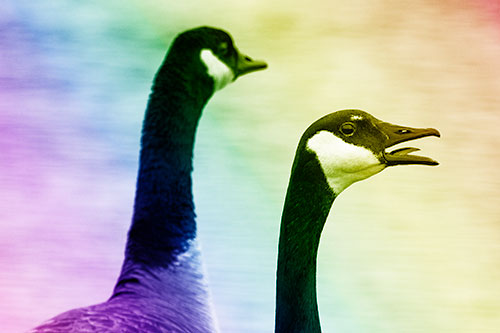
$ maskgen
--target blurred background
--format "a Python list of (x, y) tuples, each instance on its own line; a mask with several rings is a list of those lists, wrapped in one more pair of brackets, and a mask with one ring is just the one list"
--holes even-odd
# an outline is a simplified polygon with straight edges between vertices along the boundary
[(475, 333), (498, 332), (500, 319), (500, 7), (497, 1), (362, 0), (315, 1), (169, 1), (165, 0), (51, 1), (3, 0), (0, 5), (0, 326), (2, 332), (22, 332), (65, 310), (104, 301), (109, 297), (121, 266), (134, 195), (141, 123), (152, 79), (172, 39), (178, 32), (204, 24), (228, 29), (240, 50), (269, 63), (268, 70), (243, 77), (211, 98), (199, 126), (195, 151), (194, 192), (203, 252), (221, 332), (273, 332), (276, 253), (281, 210), (295, 148), (304, 129), (315, 119), (337, 109), (360, 108), (383, 120), (413, 127), (434, 127), (441, 130), (442, 138), (426, 138), (412, 144), (441, 163), (438, 167), (406, 166), (391, 168), (346, 190), (335, 202), (323, 234), (319, 252), (318, 293), (321, 320), (324, 332), (432, 332)]

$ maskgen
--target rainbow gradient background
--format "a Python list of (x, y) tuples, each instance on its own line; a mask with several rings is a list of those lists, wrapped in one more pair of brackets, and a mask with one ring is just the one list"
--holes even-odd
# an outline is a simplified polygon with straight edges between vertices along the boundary
[(205, 109), (198, 131), (195, 153), (194, 187), (200, 237), (221, 332), (269, 332), (273, 331), (276, 252), (281, 210), (295, 148), (304, 129), (317, 118), (337, 109), (360, 108), (383, 120), (413, 127), (436, 127), (443, 136), (410, 143), (441, 163), (438, 167), (409, 166), (392, 168), (345, 191), (335, 202), (323, 234), (319, 252), (318, 295), (323, 332), (483, 333), (500, 331), (500, 69), (500, 6), (497, 1), (450, 0), (318, 1), (168, 1), (164, 0), (100, 1), (3, 0), (0, 5), (0, 332), (22, 332), (65, 310), (104, 301), (109, 297), (119, 271), (132, 210), (141, 124), (152, 78), (175, 34), (199, 25), (211, 25), (229, 30), (241, 51), (269, 62), (268, 70), (246, 76), (214, 96)]

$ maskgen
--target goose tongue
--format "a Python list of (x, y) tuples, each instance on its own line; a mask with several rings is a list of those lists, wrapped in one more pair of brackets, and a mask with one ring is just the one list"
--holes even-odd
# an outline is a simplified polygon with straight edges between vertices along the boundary
[[(383, 122), (376, 124), (380, 131), (386, 135), (385, 148), (388, 148), (399, 143), (417, 139), (420, 138), (430, 136), (435, 136), (440, 137), (439, 131), (433, 128), (412, 128)], [(383, 156), (388, 166), (407, 164), (438, 165), (438, 162), (428, 157), (409, 154), (421, 149), (411, 147), (397, 149), (387, 153), (384, 149)]]

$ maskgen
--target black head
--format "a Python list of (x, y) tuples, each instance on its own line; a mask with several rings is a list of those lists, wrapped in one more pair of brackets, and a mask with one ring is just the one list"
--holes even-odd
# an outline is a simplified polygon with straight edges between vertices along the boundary
[(196, 66), (198, 70), (195, 74), (202, 75), (209, 75), (214, 81), (216, 90), (220, 89), (240, 76), (248, 73), (266, 68), (267, 64), (262, 61), (256, 61), (238, 51), (230, 35), (226, 32), (217, 28), (207, 27), (199, 27), (184, 32), (178, 35), (170, 48), (167, 58), (172, 63), (178, 66)]
[(387, 166), (410, 164), (436, 165), (439, 163), (430, 158), (408, 154), (418, 150), (417, 148), (402, 148), (388, 153), (386, 149), (396, 144), (428, 136), (440, 136), (439, 132), (432, 128), (414, 128), (396, 125), (384, 122), (361, 110), (342, 110), (330, 114), (314, 122), (305, 132), (300, 142), (297, 154), (302, 156), (302, 164), (312, 160), (319, 163), (325, 176), (335, 193), (339, 193), (352, 183), (369, 177), (381, 171)]

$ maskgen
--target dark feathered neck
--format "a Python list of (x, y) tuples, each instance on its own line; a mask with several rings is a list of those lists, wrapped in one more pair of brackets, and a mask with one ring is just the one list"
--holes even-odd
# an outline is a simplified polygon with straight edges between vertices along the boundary
[(204, 106), (213, 93), (213, 81), (205, 73), (200, 62), (183, 59), (169, 55), (156, 77), (145, 115), (142, 133), (140, 158), (133, 218), (127, 241), (125, 258), (120, 275), (109, 302), (120, 304), (136, 304), (138, 299), (147, 299), (149, 307), (140, 310), (143, 315), (152, 315), (167, 323), (175, 317), (175, 323), (187, 331), (200, 332), (214, 332), (215, 327), (210, 306), (208, 288), (203, 277), (199, 250), (196, 245), (196, 227), (191, 178), (193, 151), (196, 129)]
[(157, 73), (143, 123), (139, 168), (133, 218), (126, 250), (126, 261), (138, 262), (150, 267), (167, 266), (180, 254), (186, 251), (190, 240), (194, 239), (196, 232), (194, 205), (192, 195), (192, 183), (191, 179), (193, 150), (196, 129), (204, 106), (212, 94), (213, 81), (206, 75), (199, 75), (203, 70), (201, 62), (168, 55), (165, 62)]
[(294, 163), (285, 201), (282, 217), (280, 232), (277, 273), (276, 320), (275, 332), (321, 332), (317, 303), (316, 288), (316, 266), (317, 254), (321, 233), (335, 196), (327, 184), (317, 160), (311, 159), (306, 164), (302, 164), (303, 159), (299, 155)]

